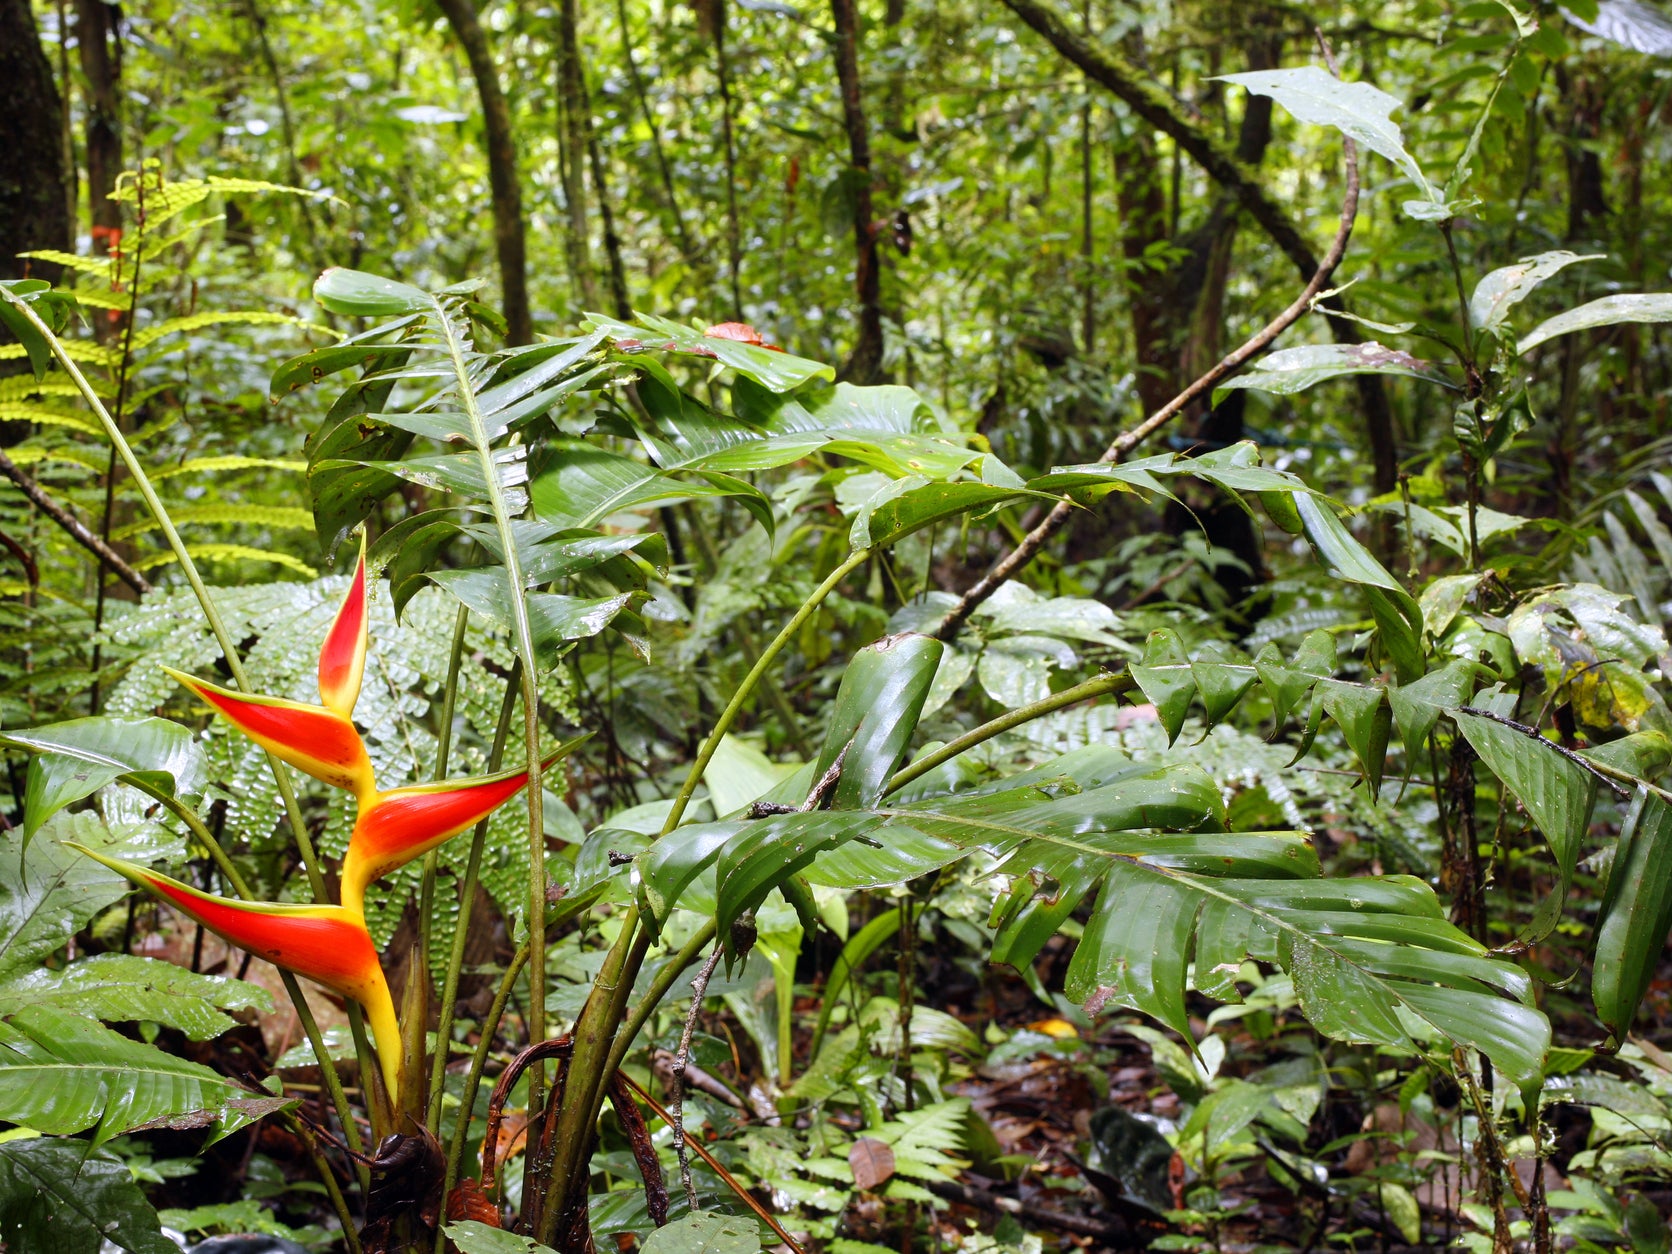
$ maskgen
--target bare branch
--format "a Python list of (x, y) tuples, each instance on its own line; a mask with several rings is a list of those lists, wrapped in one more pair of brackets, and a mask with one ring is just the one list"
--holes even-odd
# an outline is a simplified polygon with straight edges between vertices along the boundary
[[(1135, 446), (1271, 344), (1278, 336), (1310, 309), (1344, 255), (1356, 218), (1360, 185), (1356, 144), (1346, 139), (1346, 188), (1339, 226), (1328, 251), (1300, 295), (1285, 310), (1137, 426), (1118, 436), (1097, 460), (1102, 463), (1115, 464)], [(1007, 580), (1024, 568), (1070, 517), (1075, 506), (1066, 499), (1058, 503), (1045, 518), (964, 595), (933, 632), (938, 639), (951, 640), (972, 612)], [(1031, 0), (1005, 0), (1013, 7)]]
[(39, 484), (14, 463), (4, 452), (0, 450), (0, 473), (13, 482), (36, 507), (80, 544), (100, 559), (126, 584), (137, 594), (144, 595), (152, 591), (152, 585), (137, 571), (125, 561), (102, 539), (88, 528), (64, 507), (52, 499)]

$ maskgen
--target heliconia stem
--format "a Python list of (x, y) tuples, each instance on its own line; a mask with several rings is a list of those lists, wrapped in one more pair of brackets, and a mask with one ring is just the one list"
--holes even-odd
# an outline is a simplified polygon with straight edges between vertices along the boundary
[(361, 912), (341, 906), (239, 902), (209, 894), (144, 867), (108, 857), (74, 842), (63, 842), (147, 890), (231, 944), (358, 1002), (364, 1008), (375, 1040), (381, 1072), (390, 1092), (395, 1092), (402, 1054), (401, 1036), (389, 989)]
[(285, 761), (320, 780), (353, 791), (358, 797), (369, 797), (375, 790), (372, 767), (359, 733), (346, 715), (323, 707), (232, 691), (165, 667), (165, 671), (250, 738)]
[[(485, 777), (411, 786), (379, 793), (362, 803), (341, 870), (341, 900), (350, 909), (362, 909), (364, 890), (371, 882), (475, 825), (523, 788), (529, 775), (525, 769)], [(564, 744), (544, 762), (547, 768), (583, 743), (583, 738)]]
[(365, 535), (362, 531), (359, 556), (351, 584), (321, 648), (318, 667), (318, 684), (323, 705), (346, 719), (351, 716), (362, 685), (369, 635)]

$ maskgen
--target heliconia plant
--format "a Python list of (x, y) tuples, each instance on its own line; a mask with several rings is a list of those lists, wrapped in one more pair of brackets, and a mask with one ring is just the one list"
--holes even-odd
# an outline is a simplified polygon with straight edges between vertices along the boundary
[[(338, 905), (234, 901), (206, 893), (140, 866), (77, 847), (231, 943), (357, 1002), (364, 1010), (388, 1093), (396, 1094), (403, 1056), (402, 1032), (387, 983), (365, 921), (364, 896), (368, 885), (478, 823), (525, 786), (527, 770), (378, 791), (366, 747), (351, 718), (361, 688), (369, 639), (368, 583), (363, 542), (350, 586), (322, 646), (317, 669), (321, 706), (233, 691), (165, 667), (170, 675), (245, 735), (297, 769), (355, 794), (358, 812), (341, 870)], [(577, 741), (559, 748), (547, 761), (548, 766), (576, 747)]]

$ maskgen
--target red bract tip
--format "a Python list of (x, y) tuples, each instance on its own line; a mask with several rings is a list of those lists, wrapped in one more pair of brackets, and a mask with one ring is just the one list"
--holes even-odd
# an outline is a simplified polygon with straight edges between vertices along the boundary
[(351, 584), (322, 646), (319, 657), (318, 681), (321, 698), (325, 706), (346, 718), (351, 715), (361, 688), (368, 642), (369, 621), (364, 537), (362, 533), (360, 552)]
[(234, 692), (165, 667), (167, 672), (246, 735), (287, 762), (320, 780), (365, 796), (374, 790), (372, 767), (359, 734), (347, 717), (332, 710), (279, 699)]

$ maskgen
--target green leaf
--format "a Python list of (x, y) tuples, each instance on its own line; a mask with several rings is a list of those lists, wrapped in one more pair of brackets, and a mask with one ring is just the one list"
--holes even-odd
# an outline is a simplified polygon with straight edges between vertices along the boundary
[(1272, 643), (1265, 644), (1255, 661), (1255, 669), (1268, 698), (1273, 704), (1275, 726), (1280, 729), (1298, 702), (1315, 687), (1318, 681), (1333, 674), (1338, 667), (1334, 638), (1327, 632), (1319, 630), (1308, 633), (1303, 640), (1292, 666), (1284, 664), (1280, 650)]
[(1392, 721), (1391, 710), (1384, 698), (1385, 689), (1330, 679), (1319, 680), (1317, 692), (1326, 713), (1336, 721), (1370, 783), (1372, 798), (1378, 794), (1384, 770), (1386, 752)]
[(1472, 695), (1478, 664), (1464, 659), (1454, 659), (1412, 683), (1395, 686), (1387, 690), (1394, 720), (1408, 759), (1421, 751), (1442, 712), (1465, 704)]
[[(643, 1239), (641, 1246), (642, 1254), (758, 1254), (762, 1247), (758, 1226), (755, 1219), (697, 1212), (658, 1228)], [(479, 1254), (512, 1254), (508, 1251), (483, 1251)], [(478, 1254), (474, 1250), (465, 1254)]]
[(44, 1005), (110, 1022), (152, 1022), (179, 1030), (193, 1040), (207, 1040), (235, 1026), (235, 1021), (221, 1011), (253, 1009), (264, 1012), (272, 1010), (271, 996), (262, 988), (233, 978), (199, 974), (165, 961), (119, 953), (103, 953), (76, 961), (63, 968), (39, 967), (17, 973), (0, 982), (0, 1019), (31, 1005)]
[(1625, 323), (1658, 323), (1672, 321), (1672, 293), (1618, 294), (1592, 301), (1547, 320), (1518, 341), (1518, 351), (1523, 355), (1549, 340), (1572, 332)]
[(0, 732), (0, 744), (32, 753), (25, 793), (24, 848), (46, 820), (65, 807), (89, 796), (123, 776), (140, 776), (151, 785), (181, 797), (200, 794), (203, 782), (202, 753), (192, 732), (184, 726), (159, 718), (121, 718), (98, 715), (30, 729)]
[(1427, 669), (1422, 644), (1422, 612), (1415, 601), (1347, 529), (1328, 504), (1308, 492), (1296, 492), (1294, 499), (1309, 541), (1327, 574), (1363, 586), (1384, 647), (1393, 661), (1400, 683), (1414, 682)]
[(1565, 250), (1555, 250), (1524, 258), (1514, 265), (1493, 270), (1479, 280), (1470, 298), (1469, 309), (1471, 320), (1477, 327), (1493, 329), (1501, 326), (1512, 308), (1526, 298), (1541, 284), (1567, 266), (1577, 262), (1606, 259), (1606, 254), (1581, 255)]
[(1014, 489), (973, 482), (923, 482), (866, 509), (856, 516), (850, 538), (850, 547), (861, 548), (889, 545), (919, 529), (969, 513), (1019, 499), (1028, 494)]
[(105, 1151), (91, 1151), (84, 1141), (40, 1137), (0, 1142), (0, 1243), (20, 1254), (97, 1254), (105, 1242), (129, 1254), (178, 1254), (178, 1248), (161, 1230), (157, 1215), (121, 1159)]
[(846, 668), (832, 708), (829, 730), (811, 777), (818, 781), (841, 757), (841, 775), (830, 802), (838, 811), (875, 807), (909, 745), (945, 646), (926, 635), (910, 633), (887, 637), (858, 651)]
[(1639, 785), (1624, 822), (1600, 910), (1593, 969), (1593, 998), (1599, 1017), (1616, 1041), (1623, 1041), (1655, 971), (1672, 926), (1672, 808), (1659, 794)]
[(713, 359), (772, 392), (788, 392), (813, 379), (834, 380), (835, 370), (827, 365), (736, 340), (709, 336), (676, 322), (651, 315), (637, 314), (637, 324), (628, 324), (598, 313), (587, 313), (587, 322), (614, 342), (617, 350), (631, 353), (657, 351), (678, 353)]
[(323, 307), (334, 313), (357, 316), (394, 317), (404, 314), (425, 312), (434, 308), (432, 298), (419, 288), (368, 273), (333, 266), (323, 272), (315, 282), (313, 292), (315, 300)]
[(1398, 99), (1364, 82), (1343, 82), (1321, 67), (1311, 65), (1292, 69), (1248, 72), (1221, 76), (1223, 80), (1240, 85), (1253, 93), (1272, 97), (1300, 121), (1333, 127), (1397, 165), (1431, 199), (1433, 191), (1413, 157), (1405, 150), (1401, 128), (1391, 120), (1391, 113), (1402, 106)]
[[(636, 594), (624, 593), (612, 596), (588, 598), (551, 593), (527, 593), (526, 600), (534, 644), (543, 668), (555, 665), (570, 642), (597, 635), (630, 605)], [(512, 622), (509, 582), (504, 567), (432, 571), (429, 578), (470, 609), (506, 629)]]
[(1307, 345), (1274, 352), (1258, 360), (1247, 372), (1218, 385), (1215, 390), (1215, 403), (1227, 392), (1238, 389), (1251, 389), (1278, 395), (1292, 395), (1309, 389), (1319, 383), (1342, 377), (1368, 374), (1401, 376), (1451, 386), (1450, 382), (1431, 363), (1400, 350), (1390, 349), (1373, 341), (1354, 345)]
[(1458, 709), (1451, 715), (1484, 764), (1519, 798), (1546, 839), (1558, 868), (1559, 882), (1551, 904), (1541, 911), (1535, 927), (1553, 929), (1586, 835), (1597, 792), (1597, 778), (1541, 738), (1529, 736), (1496, 721)]
[(130, 824), (109, 828), (95, 813), (60, 814), (25, 852), (19, 832), (0, 837), (0, 980), (34, 968), (60, 950), (71, 936), (106, 907), (124, 897), (131, 887), (126, 880), (101, 864), (61, 846), (57, 839), (63, 836), (113, 857), (145, 864), (164, 856), (178, 856), (183, 842), (158, 826)]
[(643, 521), (635, 515), (646, 506), (668, 504), (700, 498), (736, 495), (741, 491), (756, 491), (734, 479), (724, 486), (673, 477), (625, 456), (582, 443), (554, 442), (535, 461), (529, 489), (534, 514), (542, 520), (564, 528), (588, 528), (604, 523), (636, 529)]
[(1244, 662), (1236, 662), (1210, 645), (1190, 662), (1191, 670), (1204, 707), (1205, 721), (1209, 727), (1217, 726), (1242, 699), (1258, 677), (1255, 667)]
[(1152, 633), (1146, 644), (1143, 664), (1132, 664), (1128, 669), (1147, 700), (1154, 705), (1168, 738), (1169, 745), (1176, 741), (1197, 688), (1197, 680), (1181, 638), (1169, 629), (1162, 629)]
[(73, 1134), (95, 1127), (94, 1144), (139, 1127), (205, 1111), (218, 1112), (250, 1094), (208, 1068), (129, 1039), (92, 1020), (48, 1005), (28, 1006), (0, 1021), (0, 1106), (11, 1120), (50, 1134)]
[(555, 1254), (551, 1249), (530, 1237), (470, 1220), (448, 1223), (444, 1229), (446, 1237), (464, 1254)]

